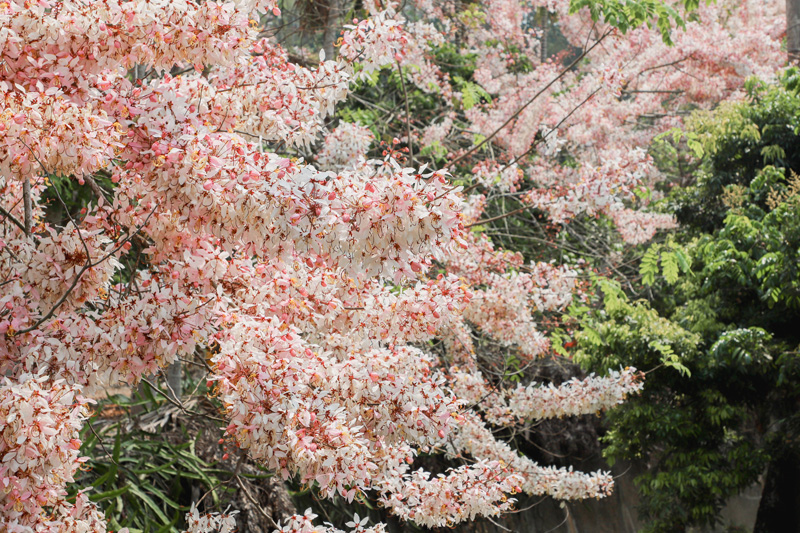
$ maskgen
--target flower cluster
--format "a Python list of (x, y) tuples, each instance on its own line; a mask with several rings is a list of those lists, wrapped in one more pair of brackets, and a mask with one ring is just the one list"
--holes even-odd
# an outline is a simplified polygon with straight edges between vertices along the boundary
[(361, 337), (367, 340), (377, 339), (388, 345), (406, 342), (420, 342), (430, 339), (459, 319), (471, 300), (472, 293), (459, 279), (452, 275), (447, 276), (439, 275), (437, 278), (405, 288), (401, 291), (393, 291), (387, 288), (374, 288), (346, 301), (345, 308), (352, 309), (338, 318), (337, 323), (344, 319), (348, 322), (339, 326), (339, 331), (362, 329), (349, 338), (348, 343), (353, 346)]
[(551, 172), (543, 173), (536, 179), (541, 187), (532, 189), (525, 194), (525, 201), (535, 207), (547, 212), (554, 222), (565, 223), (581, 213), (593, 215), (613, 212), (621, 207), (623, 199), (631, 199), (635, 188), (643, 185), (648, 174), (652, 169), (652, 160), (643, 149), (638, 148), (631, 151), (609, 150), (605, 152), (602, 164), (598, 166), (587, 165), (581, 168), (577, 174), (571, 177), (574, 181), (567, 181), (564, 168), (553, 168)]
[(248, 320), (243, 317), (229, 317), (230, 328), (225, 336), (220, 335), (220, 351), (214, 358), (217, 386), (231, 422), (227, 430), (255, 458), (261, 460), (284, 476), (299, 472), (303, 481), (316, 481), (322, 490), (330, 494), (337, 492), (352, 500), (357, 489), (368, 489), (378, 471), (379, 451), (387, 445), (405, 442), (424, 445), (447, 434), (451, 417), (461, 404), (443, 389), (444, 377), (432, 371), (431, 362), (421, 351), (408, 347), (349, 353), (336, 358), (324, 353), (315, 353), (294, 330), (285, 329), (279, 320)]
[(4, 377), (0, 390), (0, 418), (3, 422), (0, 440), (0, 509), (2, 509), (4, 530), (19, 533), (43, 530), (99, 532), (105, 531), (105, 523), (94, 504), (90, 503), (84, 494), (80, 494), (74, 504), (67, 503), (65, 485), (73, 480), (73, 476), (85, 459), (79, 456), (81, 442), (77, 437), (87, 413), (88, 400), (79, 395), (80, 390), (61, 381), (49, 383), (46, 377), (25, 375), (18, 383)]
[(66, 297), (65, 305), (79, 307), (88, 301), (93, 301), (108, 293), (110, 280), (119, 263), (113, 255), (112, 241), (98, 229), (90, 232), (81, 230), (71, 223), (59, 233), (52, 227), (41, 237), (37, 246), (32, 246), (30, 242), (22, 241), (15, 254), (20, 263), (8, 265), (10, 271), (20, 273), (19, 283), (35, 288), (35, 294), (28, 294), (27, 299), (38, 303), (39, 311), (43, 314), (52, 309), (62, 297)]
[(420, 141), (421, 145), (424, 147), (432, 146), (444, 140), (450, 132), (453, 125), (453, 117), (448, 115), (440, 122), (431, 124), (424, 129)]
[(195, 90), (197, 107), (203, 106), (218, 117), (221, 127), (230, 126), (266, 141), (282, 141), (297, 146), (309, 146), (323, 129), (323, 120), (333, 112), (335, 104), (344, 100), (349, 93), (350, 75), (346, 66), (333, 61), (320, 62), (317, 68), (303, 67), (290, 62), (285, 50), (265, 39), (254, 43), (251, 57), (242, 65), (220, 70), (210, 81), (211, 88), (198, 77), (192, 79), (190, 83), (198, 83), (199, 90)]
[[(472, 300), (464, 314), (465, 318), (479, 327), (493, 338), (507, 345), (517, 345), (524, 354), (530, 357), (536, 357), (546, 352), (549, 347), (549, 341), (536, 327), (529, 304), (529, 295), (534, 292), (534, 280), (530, 274), (514, 272), (503, 275), (493, 274), (488, 277), (488, 288), (481, 290), (475, 290)], [(567, 291), (567, 297), (571, 299), (571, 292)]]
[(454, 366), (452, 370), (451, 385), (455, 394), (461, 399), (471, 403), (482, 410), (486, 420), (495, 425), (506, 425), (525, 420), (537, 420), (598, 413), (609, 409), (623, 402), (626, 397), (639, 391), (643, 386), (641, 373), (632, 368), (627, 368), (619, 372), (613, 370), (608, 376), (598, 377), (592, 375), (582, 380), (572, 379), (558, 386), (552, 384), (544, 385), (533, 382), (526, 386), (518, 385), (515, 389), (493, 390), (479, 372), (465, 372)]
[(369, 147), (375, 138), (368, 128), (351, 123), (342, 122), (326, 137), (323, 145), (317, 155), (317, 162), (320, 167), (325, 170), (339, 171), (356, 165), (364, 160)]
[(517, 186), (523, 175), (522, 170), (515, 164), (500, 167), (488, 161), (485, 161), (478, 164), (472, 170), (474, 179), (485, 187), (490, 188), (496, 188), (502, 192), (516, 192)]
[(464, 418), (460, 426), (455, 432), (447, 448), (449, 453), (454, 456), (468, 454), (479, 460), (500, 461), (507, 465), (509, 472), (513, 472), (521, 476), (523, 480), (520, 488), (529, 495), (549, 495), (555, 498), (564, 500), (594, 498), (604, 497), (610, 494), (613, 487), (613, 480), (610, 474), (601, 472), (587, 474), (564, 468), (542, 467), (511, 448), (508, 444), (496, 440), (490, 431), (476, 415), (468, 414)]
[[(201, 515), (195, 505), (193, 504), (186, 516), (187, 526), (187, 530), (183, 533), (232, 533), (236, 528), (235, 515), (237, 511), (229, 513), (209, 513)], [(126, 532), (120, 529), (120, 533)]]
[(531, 292), (531, 301), (539, 311), (561, 311), (571, 303), (577, 291), (577, 272), (566, 265), (556, 266), (550, 263), (539, 262), (531, 265), (530, 276), (535, 288)]
[[(307, 509), (303, 515), (293, 515), (284, 525), (278, 524), (279, 528), (275, 530), (275, 533), (344, 533), (346, 532), (332, 526), (314, 526), (313, 522), (317, 515), (312, 512), (311, 509)], [(382, 523), (372, 527), (365, 527), (368, 521), (367, 517), (361, 519), (358, 514), (355, 514), (353, 520), (345, 525), (351, 530), (348, 533), (385, 533), (385, 527)]]
[(449, 527), (466, 520), (472, 520), (477, 516), (495, 516), (512, 508), (515, 500), (505, 495), (521, 492), (522, 476), (514, 473), (497, 461), (480, 461), (475, 464), (452, 469), (431, 479), (429, 473), (419, 470), (394, 480), (395, 488), (389, 495), (381, 498), (381, 502), (399, 517), (427, 527)]
[[(417, 0), (420, 20), (408, 21), (396, 2), (363, 2), (371, 16), (344, 27), (338, 57), (295, 63), (289, 53), (260, 31), (265, 14), (280, 15), (274, 0), (137, 0), (0, 2), (0, 236), (0, 421), (0, 502), (9, 531), (104, 531), (103, 517), (84, 493), (67, 502), (64, 487), (80, 464), (78, 434), (85, 412), (84, 394), (108, 382), (137, 380), (201, 349), (213, 349), (210, 380), (228, 419), (226, 435), (269, 469), (350, 499), (371, 490), (399, 517), (434, 528), (509, 510), (518, 491), (567, 499), (605, 496), (613, 484), (609, 475), (540, 467), (494, 436), (486, 426), (592, 413), (611, 408), (642, 386), (634, 369), (553, 386), (492, 387), (480, 374), (483, 340), (534, 358), (550, 351), (545, 319), (558, 316), (579, 293), (577, 266), (525, 261), (521, 253), (496, 247), (489, 237), (464, 227), (494, 218), (499, 199), (511, 199), (561, 225), (582, 215), (611, 217), (624, 241), (637, 244), (676, 224), (670, 217), (644, 211), (635, 193), (660, 178), (642, 144), (682, 119), (670, 115), (681, 106), (708, 107), (738, 91), (749, 74), (767, 75), (782, 58), (779, 2), (755, 0), (701, 6), (671, 49), (662, 47), (656, 29), (632, 27), (626, 35), (613, 33), (575, 68), (562, 73), (565, 58), (549, 57), (543, 28), (531, 28), (529, 6), (555, 12), (561, 32), (576, 47), (605, 32), (582, 12), (568, 17), (568, 2), (499, 0), (474, 3), (467, 15), (456, 2)], [(438, 106), (432, 125), (416, 130), (424, 118), (405, 117), (406, 142), (434, 148), (467, 190), (454, 185), (447, 171), (410, 167), (390, 149), (382, 159), (367, 160), (374, 133), (387, 131), (342, 122), (327, 135), (328, 122), (356, 82), (383, 68), (395, 70)], [(97, 198), (61, 227), (47, 221), (42, 192), (54, 176), (87, 185)], [(420, 449), (470, 457), (477, 462), (433, 476), (410, 466)], [(451, 79), (437, 63), (437, 47), (454, 45), (477, 62), (471, 80)], [(189, 532), (231, 531), (233, 515), (202, 515), (192, 507)], [(282, 526), (279, 531), (339, 533), (335, 528), (313, 526), (310, 512)], [(474, 134), (492, 137), (482, 150), (466, 151), (464, 141)], [(358, 533), (383, 533), (357, 517), (347, 526)], [(486, 97), (465, 106), (475, 83)], [(645, 115), (648, 126), (629, 127)], [(439, 352), (425, 352), (434, 338)]]
[(624, 241), (633, 245), (640, 244), (649, 241), (655, 234), (659, 230), (677, 228), (677, 222), (672, 215), (631, 210), (626, 208), (621, 208), (610, 211), (610, 216), (618, 228)]
[(0, 79), (0, 163), (0, 172), (7, 177), (28, 178), (48, 172), (61, 175), (78, 174), (90, 174), (106, 166), (108, 160), (116, 156), (122, 146), (120, 127), (103, 110), (69, 101), (57, 87), (37, 92), (10, 85), (7, 81)]
[(354, 21), (354, 25), (344, 26), (347, 30), (343, 36), (339, 51), (342, 57), (353, 62), (357, 61), (361, 68), (360, 76), (364, 77), (387, 65), (393, 65), (397, 61), (402, 60), (405, 48), (409, 41), (410, 35), (403, 27), (402, 21), (396, 18), (392, 10), (386, 10), (378, 13), (362, 21)]
[(442, 34), (438, 32), (433, 24), (421, 22), (409, 23), (392, 7), (388, 5), (387, 9), (374, 12), (371, 17), (361, 21), (355, 20), (353, 25), (344, 26), (349, 30), (344, 32), (340, 48), (340, 55), (350, 62), (357, 62), (361, 68), (358, 77), (363, 79), (386, 66), (407, 67), (405, 73), (417, 87), (426, 92), (437, 93), (449, 99), (453, 94), (448, 75), (428, 59), (431, 47), (445, 43)]
[(589, 376), (583, 380), (573, 379), (558, 386), (551, 385), (543, 386), (533, 383), (525, 387), (519, 386), (508, 394), (508, 406), (515, 415), (524, 419), (542, 419), (598, 413), (614, 407), (624, 401), (625, 397), (640, 390), (643, 386), (642, 375), (633, 368), (626, 368), (620, 372), (614, 371), (603, 377)]

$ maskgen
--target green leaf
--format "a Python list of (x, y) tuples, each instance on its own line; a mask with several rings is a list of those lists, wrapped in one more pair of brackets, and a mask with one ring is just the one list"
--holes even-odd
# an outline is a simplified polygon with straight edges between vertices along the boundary
[(121, 445), (121, 434), (118, 432), (115, 439), (114, 447), (112, 453), (112, 459), (113, 463), (118, 464), (120, 459)]
[(100, 477), (93, 481), (92, 486), (96, 488), (101, 486), (112, 479), (116, 479), (118, 469), (118, 465), (115, 463), (111, 463), (105, 473), (103, 473)]
[(588, 326), (584, 326), (581, 331), (581, 337), (589, 343), (595, 346), (599, 346), (603, 344), (603, 340), (601, 335), (593, 328)]
[(658, 245), (652, 245), (647, 251), (643, 257), (641, 262), (640, 271), (643, 283), (649, 286), (653, 285), (658, 272), (658, 267), (659, 249)]
[(777, 145), (769, 145), (763, 147), (761, 151), (762, 158), (763, 157), (764, 164), (776, 161), (776, 160), (785, 159), (786, 155), (784, 150), (781, 146)]
[(468, 110), (474, 107), (477, 98), (475, 93), (472, 89), (471, 84), (466, 84), (462, 89), (462, 101), (464, 110)]
[(149, 495), (136, 486), (130, 486), (130, 492), (138, 498), (155, 513), (158, 518), (165, 524), (170, 522), (169, 518), (165, 515), (163, 511), (153, 500)]
[(685, 254), (681, 249), (678, 248), (674, 250), (675, 257), (677, 260), (679, 265), (682, 272), (687, 273), (689, 272), (691, 268), (688, 260)]
[(667, 282), (671, 284), (675, 283), (679, 278), (679, 269), (678, 260), (675, 252), (666, 251), (662, 254), (661, 259), (664, 277)]
[(89, 496), (89, 500), (95, 502), (101, 502), (105, 500), (116, 498), (128, 492), (131, 487), (127, 484), (119, 488), (103, 492), (91, 494)]
[(700, 142), (696, 140), (691, 138), (687, 138), (687, 145), (692, 151), (695, 157), (699, 159), (703, 157), (705, 152), (703, 146)]
[[(685, 23), (677, 11), (670, 5), (657, 0), (570, 0), (569, 14), (573, 14), (584, 8), (587, 8), (593, 21), (597, 21), (602, 18), (604, 22), (616, 28), (624, 34), (629, 30), (643, 25), (658, 29), (664, 42), (668, 45), (672, 45), (671, 34), (674, 23), (675, 27), (685, 28)], [(699, 0), (684, 0), (682, 3), (685, 10), (690, 11), (696, 8)]]

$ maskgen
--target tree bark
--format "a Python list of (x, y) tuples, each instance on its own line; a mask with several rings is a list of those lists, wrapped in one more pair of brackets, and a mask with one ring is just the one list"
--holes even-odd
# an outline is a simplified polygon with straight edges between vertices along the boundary
[(23, 192), (24, 214), (24, 218), (23, 222), (25, 235), (30, 237), (32, 230), (32, 201), (30, 180), (27, 177), (23, 182)]
[(797, 65), (800, 61), (800, 0), (786, 0), (786, 12), (787, 58), (790, 65)]
[(771, 460), (768, 467), (765, 483), (757, 514), (754, 533), (794, 532), (800, 532), (800, 458), (797, 450), (784, 449), (783, 453)]
[(333, 60), (335, 56), (335, 44), (339, 37), (341, 29), (342, 19), (350, 7), (350, 0), (328, 0), (328, 6), (323, 36), (323, 49), (325, 53), (326, 60)]
[(168, 388), (167, 393), (176, 401), (180, 402), (182, 391), (182, 369), (180, 360), (176, 359), (167, 369), (166, 373)]
[(543, 64), (548, 57), (547, 51), (548, 41), (548, 32), (549, 18), (548, 13), (546, 9), (542, 8), (541, 10), (542, 18), (542, 36), (540, 40), (540, 60)]

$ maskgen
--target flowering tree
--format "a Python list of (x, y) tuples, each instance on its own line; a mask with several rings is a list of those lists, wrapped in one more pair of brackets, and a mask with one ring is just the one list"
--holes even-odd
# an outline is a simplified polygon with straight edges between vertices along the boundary
[[(603, 411), (642, 386), (635, 368), (552, 386), (499, 387), (483, 376), (473, 338), (483, 335), (529, 359), (550, 353), (550, 342), (535, 317), (560, 313), (581, 292), (575, 265), (525, 262), (521, 254), (501, 249), (470, 226), (489, 224), (483, 210), (505, 194), (521, 206), (492, 218), (497, 220), (534, 209), (561, 225), (583, 213), (610, 216), (627, 242), (642, 242), (674, 221), (636, 209), (634, 193), (656, 179), (651, 160), (640, 145), (678, 120), (669, 113), (686, 105), (709, 105), (737, 91), (747, 73), (762, 71), (778, 60), (780, 29), (765, 22), (772, 13), (748, 2), (728, 14), (723, 4), (701, 8), (671, 49), (664, 48), (660, 30), (632, 29), (625, 36), (603, 20), (625, 29), (639, 21), (615, 19), (615, 2), (593, 4), (571, 16), (563, 6), (491, 1), (464, 15), (451, 3), (418, 2), (414, 21), (389, 2), (364, 2), (368, 17), (345, 26), (335, 59), (329, 53), (303, 65), (260, 31), (282, 12), (272, 0), (186, 1), (11, 1), (0, 4), (0, 217), (0, 370), (4, 375), (0, 390), (0, 500), (7, 531), (105, 531), (103, 514), (84, 492), (68, 500), (65, 488), (81, 465), (78, 434), (94, 391), (119, 381), (133, 383), (197, 352), (210, 353), (208, 379), (226, 415), (225, 438), (284, 479), (294, 476), (326, 496), (372, 494), (397, 516), (427, 526), (442, 526), (511, 509), (515, 492), (569, 499), (605, 496), (613, 487), (610, 475), (541, 467), (495, 438), (489, 426)], [(346, 122), (327, 133), (336, 104), (386, 69), (396, 70), (406, 96), (398, 137), (378, 159), (367, 159), (375, 132)], [(91, 188), (93, 201), (63, 224), (47, 222), (45, 194), (64, 202), (53, 182), (66, 178)], [(528, 14), (538, 9), (558, 17), (560, 31), (589, 63), (565, 62), (542, 51), (546, 35), (529, 24)], [(456, 80), (437, 62), (434, 51), (453, 42), (476, 54), (472, 80)], [(407, 97), (412, 90), (429, 95), (442, 108), (442, 118), (418, 130)], [(464, 463), (436, 477), (411, 467), (418, 450), (439, 451)], [(231, 529), (230, 517), (193, 514), (188, 517), (192, 530)], [(439, 146), (446, 155), (439, 169), (421, 165), (420, 148)], [(630, 121), (668, 109), (648, 130), (627, 127)], [(282, 526), (283, 531), (312, 531), (309, 513)], [(732, 36), (736, 54), (712, 45)], [(431, 339), (442, 340), (443, 350), (428, 350)], [(461, 135), (464, 130), (488, 132), (480, 138)], [(468, 179), (468, 187), (456, 186), (450, 176)], [(579, 164), (559, 163), (568, 152)], [(367, 532), (358, 518), (349, 527)]]

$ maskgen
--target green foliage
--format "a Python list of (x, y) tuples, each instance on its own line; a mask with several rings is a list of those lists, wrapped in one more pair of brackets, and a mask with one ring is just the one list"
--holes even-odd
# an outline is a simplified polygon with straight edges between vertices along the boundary
[[(691, 187), (674, 191), (671, 200), (672, 207), (681, 223), (691, 230), (711, 233), (722, 226), (728, 210), (724, 203), (726, 188), (733, 184), (747, 188), (754, 184), (767, 163), (780, 170), (781, 176), (776, 178), (774, 170), (769, 177), (773, 184), (776, 180), (785, 182), (791, 171), (800, 171), (800, 98), (797, 93), (797, 69), (788, 69), (778, 84), (771, 85), (751, 79), (747, 82), (748, 100), (721, 104), (715, 111), (694, 113), (687, 121), (686, 137), (700, 143), (703, 155), (700, 172), (696, 173), (696, 183)], [(768, 189), (751, 197), (759, 207), (766, 208)]]
[(578, 350), (574, 357), (579, 364), (589, 367), (591, 371), (617, 369), (621, 366), (634, 366), (640, 369), (659, 367), (670, 367), (680, 375), (687, 375), (691, 372), (688, 364), (695, 356), (700, 339), (697, 335), (662, 317), (644, 302), (630, 302), (617, 284), (603, 280), (598, 283), (603, 295), (603, 307), (595, 313), (587, 316), (583, 319), (581, 330), (577, 336)]
[(647, 285), (652, 285), (655, 281), (656, 276), (658, 273), (658, 250), (654, 245), (645, 254), (642, 258), (640, 267), (643, 283)]
[(370, 128), (373, 134), (377, 134), (377, 130), (376, 127), (380, 117), (376, 111), (370, 109), (358, 108), (342, 107), (337, 113), (340, 118), (346, 122), (356, 123), (362, 126)]
[[(46, 205), (45, 216), (49, 222), (61, 226), (68, 224), (70, 217), (77, 220), (81, 218), (81, 209), (87, 207), (91, 202), (96, 204), (97, 199), (88, 184), (81, 185), (74, 176), (64, 176), (48, 175), (47, 180), (48, 187), (42, 192), (42, 200)], [(107, 173), (96, 173), (94, 178), (98, 185), (107, 190), (111, 190), (115, 187)]]
[(439, 141), (437, 141), (430, 145), (425, 147), (420, 150), (420, 155), (442, 164), (446, 161), (446, 156), (448, 152), (447, 148), (442, 145)]
[(636, 479), (646, 531), (663, 532), (683, 530), (690, 526), (712, 526), (725, 500), (756, 480), (768, 462), (799, 442), (800, 420), (795, 405), (800, 386), (800, 329), (800, 218), (796, 214), (800, 199), (800, 178), (795, 173), (798, 165), (800, 100), (796, 92), (800, 82), (797, 71), (790, 68), (777, 86), (749, 81), (749, 101), (722, 105), (716, 111), (694, 114), (686, 132), (673, 131), (661, 138), (677, 152), (688, 150), (699, 160), (693, 185), (673, 192), (668, 201), (685, 225), (666, 242), (647, 246), (639, 264), (642, 283), (648, 287), (649, 300), (631, 302), (617, 285), (599, 281), (603, 304), (582, 318), (576, 358), (586, 369), (600, 373), (625, 365), (647, 371), (643, 392), (608, 414), (604, 453), (609, 460), (642, 457), (650, 467)]
[(475, 62), (477, 57), (477, 53), (465, 53), (453, 43), (445, 43), (432, 50), (435, 63), (446, 73), (450, 75), (451, 79), (458, 77), (467, 80), (472, 78), (475, 68)]
[(468, 27), (475, 28), (485, 23), (488, 16), (481, 9), (481, 5), (477, 3), (473, 3), (463, 7), (458, 16), (459, 21)]
[(454, 80), (458, 89), (462, 94), (462, 103), (464, 110), (469, 110), (484, 99), (488, 102), (492, 101), (490, 94), (482, 87), (475, 83), (467, 81), (460, 77), (455, 77)]
[(643, 392), (628, 399), (623, 405), (607, 414), (608, 433), (603, 437), (604, 455), (611, 464), (620, 459), (645, 458), (653, 467), (635, 479), (641, 498), (641, 510), (648, 520), (646, 531), (661, 532), (681, 530), (690, 524), (712, 525), (725, 500), (752, 481), (764, 469), (766, 454), (743, 435), (741, 429), (748, 419), (748, 407), (733, 397), (724, 385), (722, 374), (747, 373), (752, 365), (767, 361), (764, 343), (770, 336), (762, 330), (736, 330), (724, 333), (716, 344), (707, 352), (704, 336), (683, 327), (680, 322), (663, 317), (645, 302), (630, 302), (618, 287), (602, 281), (603, 307), (585, 319), (578, 337), (578, 348), (575, 359), (588, 370), (600, 373), (630, 365), (648, 371)]
[[(374, 71), (365, 79), (354, 84), (351, 89), (355, 97), (338, 106), (336, 112), (337, 117), (347, 122), (353, 122), (369, 128), (378, 142), (391, 143), (394, 138), (405, 136), (407, 125), (404, 112), (397, 112), (405, 109), (407, 96), (409, 108), (413, 110), (410, 122), (413, 128), (419, 128), (441, 119), (441, 94), (423, 91), (406, 77), (419, 66), (408, 65), (402, 69), (405, 83), (401, 83), (401, 77), (395, 64)], [(490, 95), (471, 81), (475, 66), (476, 54), (462, 54), (454, 44), (446, 43), (430, 50), (434, 61), (451, 80), (459, 80), (458, 91), (466, 96), (468, 106), (474, 106), (482, 100), (491, 101)], [(433, 158), (435, 164), (442, 165), (447, 152), (441, 145), (423, 152), (424, 156)], [(465, 102), (453, 102), (457, 107)]]
[(641, 259), (640, 268), (640, 273), (644, 284), (650, 286), (654, 284), (659, 272), (659, 257), (661, 265), (661, 271), (666, 282), (671, 284), (677, 282), (682, 271), (685, 274), (690, 272), (690, 263), (685, 250), (680, 246), (671, 241), (666, 244), (655, 244), (649, 247)]
[[(224, 483), (231, 478), (231, 467), (217, 468), (199, 456), (198, 448), (202, 440), (216, 442), (217, 436), (205, 436), (202, 429), (190, 437), (188, 430), (182, 426), (169, 430), (149, 431), (132, 426), (128, 416), (132, 408), (145, 409), (138, 414), (139, 418), (157, 415), (166, 404), (149, 393), (137, 402), (101, 402), (99, 410), (83, 428), (81, 453), (88, 459), (72, 487), (91, 487), (88, 498), (97, 503), (104, 512), (111, 529), (129, 528), (132, 533), (144, 532), (177, 533), (185, 529), (184, 517), (191, 503), (206, 494), (207, 503), (215, 508), (229, 499), (234, 489)], [(113, 420), (103, 409), (117, 413)]]
[(688, 147), (692, 152), (695, 157), (699, 158), (703, 157), (705, 150), (698, 134), (692, 131), (685, 131), (676, 127), (658, 135), (654, 139), (655, 142), (661, 142), (671, 137), (673, 143), (678, 144), (681, 140), (685, 140)]
[[(650, 28), (657, 28), (661, 34), (663, 41), (671, 46), (672, 42), (670, 35), (674, 26), (684, 28), (686, 24), (676, 9), (670, 5), (657, 0), (570, 0), (570, 14), (575, 13), (584, 8), (588, 8), (593, 21), (597, 21), (602, 17), (603, 21), (625, 33), (629, 30), (645, 24)], [(697, 8), (699, 4), (699, 0), (683, 0), (681, 3), (687, 12)]]
[(727, 366), (748, 370), (757, 365), (768, 365), (772, 359), (766, 344), (773, 336), (762, 328), (754, 327), (752, 328), (742, 328), (723, 332), (709, 350), (711, 356), (710, 365)]

